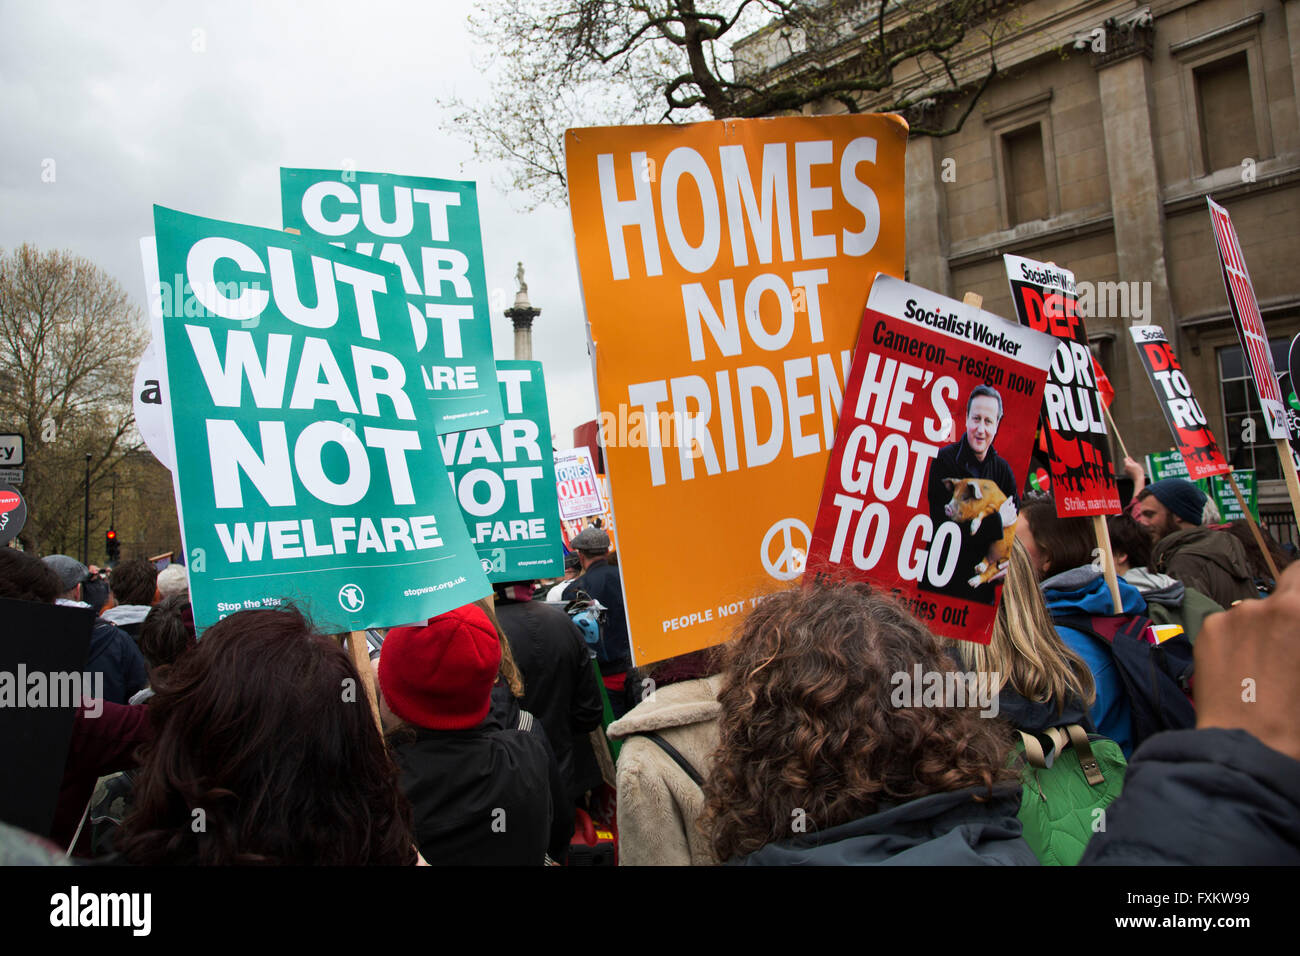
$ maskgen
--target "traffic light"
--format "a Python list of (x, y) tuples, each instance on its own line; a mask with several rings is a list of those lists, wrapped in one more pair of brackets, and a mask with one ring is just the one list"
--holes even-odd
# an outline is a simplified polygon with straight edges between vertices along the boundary
[(117, 532), (113, 529), (109, 529), (106, 533), (106, 548), (107, 556), (110, 562), (118, 561), (120, 554), (120, 544), (117, 538)]

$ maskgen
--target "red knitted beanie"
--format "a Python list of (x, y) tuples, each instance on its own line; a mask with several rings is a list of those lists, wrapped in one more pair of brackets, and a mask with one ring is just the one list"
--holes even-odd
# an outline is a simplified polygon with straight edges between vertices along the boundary
[(426, 625), (391, 628), (383, 643), (377, 674), (385, 702), (396, 716), (415, 726), (438, 730), (469, 729), (483, 722), (490, 708), (490, 694), (499, 672), (501, 650), (497, 632), (483, 610), (473, 603), (430, 619)]

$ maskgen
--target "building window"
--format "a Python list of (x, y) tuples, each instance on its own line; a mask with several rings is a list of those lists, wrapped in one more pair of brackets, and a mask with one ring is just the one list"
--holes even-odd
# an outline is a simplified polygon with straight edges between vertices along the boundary
[[(1252, 374), (1239, 344), (1217, 349), (1221, 395), (1225, 424), (1223, 452), (1234, 468), (1255, 469), (1257, 481), (1283, 480), (1275, 444), (1269, 437), (1259, 405)], [(1286, 369), (1289, 343), (1286, 339), (1270, 339), (1270, 345), (1274, 366), (1279, 369)], [(1244, 441), (1252, 427), (1254, 442)]]
[(1194, 73), (1203, 167), (1208, 172), (1239, 166), (1245, 157), (1258, 157), (1259, 151), (1251, 93), (1251, 81), (1247, 54), (1244, 50), (1233, 55), (1197, 68)]
[(1002, 135), (1008, 214), (1012, 226), (1049, 217), (1048, 188), (1041, 124), (1035, 123)]
[(1050, 110), (1053, 94), (1050, 88), (1018, 101), (992, 110), (983, 117), (990, 134), (990, 150), (994, 164), (993, 182), (998, 186), (1000, 229), (1008, 230), (1025, 223), (1052, 219), (1059, 214), (1053, 130)]
[(1183, 105), (1188, 172), (1191, 179), (1213, 176), (1225, 183), (1239, 175), (1244, 160), (1259, 162), (1274, 157), (1268, 94), (1265, 85), (1261, 33), (1265, 15), (1260, 9), (1235, 22), (1217, 25), (1203, 33), (1170, 43), (1168, 48), (1178, 66)]

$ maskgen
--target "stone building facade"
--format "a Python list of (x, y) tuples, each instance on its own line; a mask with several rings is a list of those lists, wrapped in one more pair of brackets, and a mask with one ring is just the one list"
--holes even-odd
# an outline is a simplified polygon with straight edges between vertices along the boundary
[[(1164, 326), (1224, 451), (1238, 468), (1257, 468), (1263, 506), (1279, 539), (1297, 540), (1276, 450), (1269, 441), (1244, 369), (1219, 268), (1206, 195), (1228, 208), (1238, 232), (1281, 374), (1290, 341), (1300, 330), (1300, 97), (1300, 0), (1156, 0), (1152, 3), (1033, 0), (1006, 13), (1008, 30), (994, 49), (1001, 76), (991, 84), (958, 133), (941, 138), (913, 136), (907, 159), (907, 268), (909, 280), (957, 298), (977, 291), (992, 312), (1013, 315), (1002, 257), (1005, 252), (1058, 263), (1100, 290), (1087, 321), (1092, 345), (1118, 392), (1112, 411), (1130, 453), (1166, 450), (1173, 444), (1126, 329), (1135, 322)], [(924, 108), (955, 116), (963, 102), (937, 100)], [(807, 111), (842, 112), (843, 105), (827, 102)], [(979, 55), (972, 44), (967, 75), (975, 75)]]

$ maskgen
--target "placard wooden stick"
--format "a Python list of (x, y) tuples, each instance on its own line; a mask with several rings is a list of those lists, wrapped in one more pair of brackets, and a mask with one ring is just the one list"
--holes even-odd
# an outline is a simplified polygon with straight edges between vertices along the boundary
[(1103, 571), (1111, 596), (1115, 615), (1123, 613), (1122, 600), (1119, 589), (1112, 549), (1105, 517), (1098, 515), (1092, 516), (1095, 537), (1098, 547), (1102, 552), (1103, 564)]
[(1229, 472), (1227, 477), (1241, 509), (1251, 529), (1256, 542), (1275, 582), (1280, 579), (1280, 573), (1264, 541), (1260, 530), (1256, 522), (1252, 519), (1252, 514), (1237, 483), (1233, 474)]
[(1125, 458), (1131, 457), (1129, 454), (1108, 407), (1103, 401), (1102, 405), (1108, 424), (1118, 443)]

